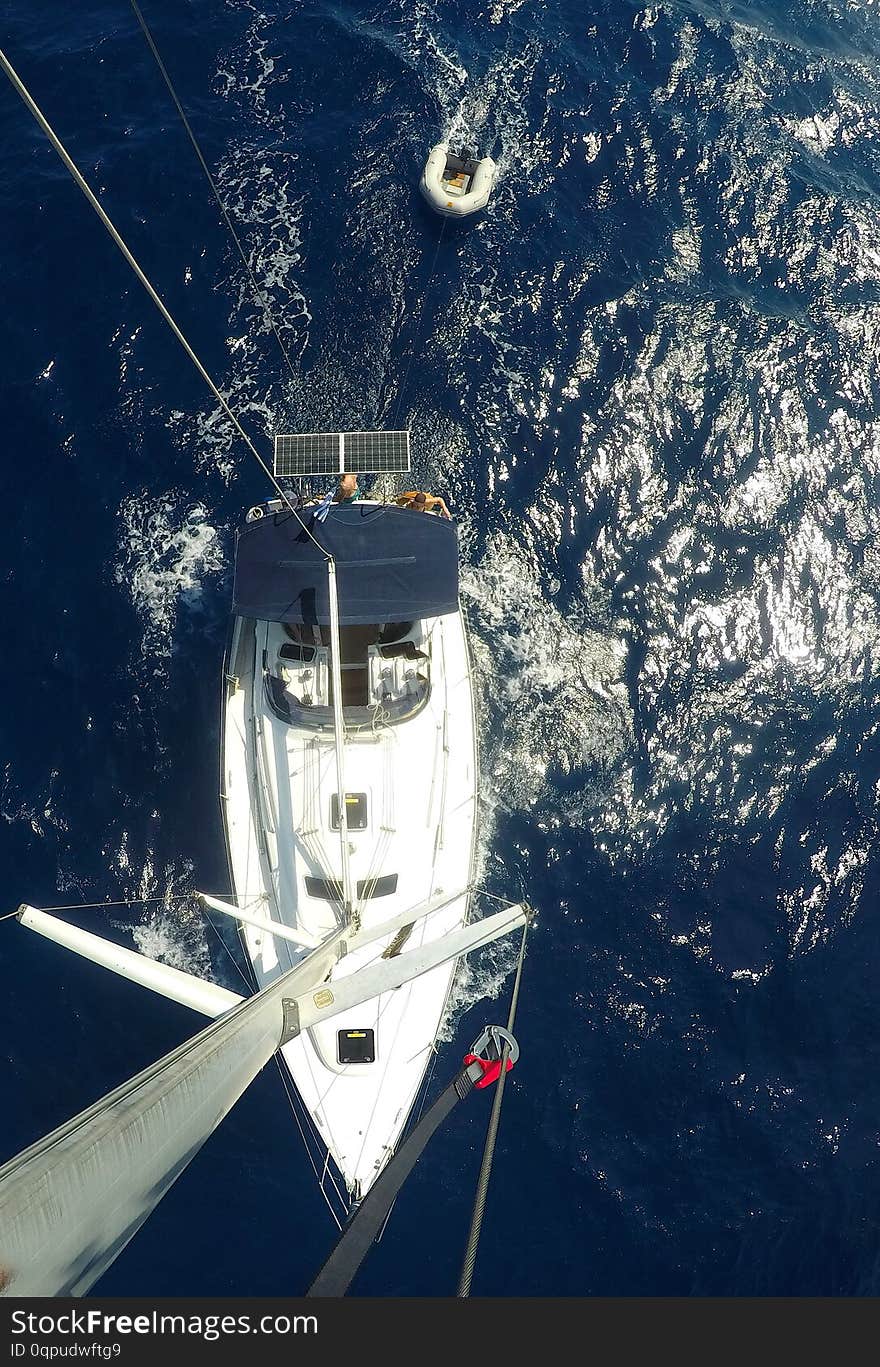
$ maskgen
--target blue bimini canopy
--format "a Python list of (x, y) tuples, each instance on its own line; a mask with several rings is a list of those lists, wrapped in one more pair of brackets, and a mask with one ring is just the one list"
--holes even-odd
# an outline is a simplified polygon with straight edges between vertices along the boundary
[(413, 620), (453, 613), (458, 610), (458, 544), (453, 522), (408, 508), (357, 504), (333, 505), (323, 521), (315, 521), (313, 509), (269, 515), (243, 525), (237, 536), (233, 612), (242, 617), (310, 625), (330, 623), (327, 560), (315, 541), (335, 558), (341, 626)]

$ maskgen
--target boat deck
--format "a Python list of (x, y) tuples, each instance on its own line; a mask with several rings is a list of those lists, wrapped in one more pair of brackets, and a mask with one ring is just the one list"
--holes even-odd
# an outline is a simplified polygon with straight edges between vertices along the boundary
[[(421, 623), (431, 685), (407, 717), (391, 722), (380, 707), (346, 708), (345, 774), (358, 829), (349, 829), (351, 877), (359, 892), (358, 912), (362, 926), (377, 926), (439, 894), (455, 898), (404, 933), (390, 934), (338, 963), (334, 975), (348, 973), (388, 951), (408, 950), (448, 933), (466, 920), (474, 850), (476, 755), (469, 657), (462, 616), (453, 614)], [(231, 870), (238, 901), (318, 941), (334, 931), (342, 921), (340, 836), (333, 822), (337, 788), (333, 728), (294, 706), (292, 720), (279, 713), (276, 690), (264, 683), (264, 663), (273, 659), (275, 625), (240, 619), (236, 622), (227, 688), (224, 746), (224, 801)], [(305, 1107), (352, 1193), (364, 1194), (400, 1136), (431, 1055), (454, 971), (447, 965), (301, 1036), (282, 1051)], [(260, 987), (300, 960), (307, 951), (255, 928), (245, 928), (244, 939)], [(340, 1042), (348, 1033), (361, 1036), (373, 1031), (374, 1062), (340, 1063)], [(314, 655), (308, 688), (320, 690), (319, 659)], [(316, 691), (314, 704), (328, 701)]]

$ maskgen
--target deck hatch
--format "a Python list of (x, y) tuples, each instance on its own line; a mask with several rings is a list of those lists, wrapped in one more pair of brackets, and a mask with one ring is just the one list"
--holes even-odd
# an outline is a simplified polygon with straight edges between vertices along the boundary
[(338, 1061), (340, 1065), (351, 1064), (369, 1064), (375, 1062), (375, 1038), (373, 1029), (352, 1029), (337, 1031), (338, 1051)]
[[(363, 793), (346, 793), (345, 797), (346, 817), (346, 823), (348, 831), (362, 831), (368, 828), (368, 810), (367, 795)], [(340, 826), (339, 801), (338, 792), (331, 795), (330, 824), (332, 830), (338, 831)]]

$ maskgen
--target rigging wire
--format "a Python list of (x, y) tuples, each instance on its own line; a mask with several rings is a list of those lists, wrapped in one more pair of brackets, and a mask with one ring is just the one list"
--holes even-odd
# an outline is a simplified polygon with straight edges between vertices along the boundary
[[(228, 418), (282, 501), (297, 519), (311, 537), (311, 532), (299, 517), (289, 495), (276, 480), (274, 474), (261, 456), (227, 401), (213, 380), (90, 187), (1, 48), (0, 65), (28, 109), (47, 137), (74, 180), (118, 247)], [(329, 560), (327, 553), (317, 540), (312, 538)]]
[[(469, 1297), (484, 1213), (499, 1124), (510, 1049), (509, 1043), (506, 1038), (503, 1043), (500, 1072), (493, 1101), (475, 1199), (469, 1236), (457, 1293), (458, 1298)], [(516, 1015), (529, 923), (527, 918), (523, 931), (507, 1024), (508, 1033), (512, 1033)]]
[[(319, 1171), (309, 1145), (308, 1135), (300, 1118), (286, 1074), (285, 1067), (277, 1051), (273, 1056), (291, 1113), (293, 1117), (318, 1186), (337, 1229), (341, 1231), (342, 1224), (324, 1187), (323, 1176)], [(331, 1174), (330, 1179), (342, 1209), (346, 1209), (342, 1197)]]
[[(33, 909), (47, 912), (66, 910), (96, 909), (115, 906), (139, 906), (152, 903), (182, 901), (200, 896), (195, 891), (176, 893), (170, 893), (148, 897), (98, 901), (94, 902), (80, 902), (73, 904), (60, 904), (44, 906)], [(219, 900), (228, 900), (236, 896), (236, 892), (226, 892), (222, 894), (209, 894)], [(244, 894), (258, 899), (261, 894)], [(9, 915), (18, 915), (17, 911)]]
[(291, 376), (296, 381), (298, 377), (271, 310), (268, 294), (260, 287), (229, 214), (223, 202), (216, 184), (161, 56), (137, 0), (129, 1), (173, 101), (231, 236), (237, 249), (250, 281), (255, 300), (262, 309), (277, 342)]

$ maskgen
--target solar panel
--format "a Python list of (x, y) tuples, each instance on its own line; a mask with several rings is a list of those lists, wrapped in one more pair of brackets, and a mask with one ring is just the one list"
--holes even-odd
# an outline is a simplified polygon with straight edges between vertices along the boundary
[(330, 474), (402, 473), (410, 470), (410, 431), (363, 431), (359, 432), (275, 435), (274, 474), (277, 479)]

